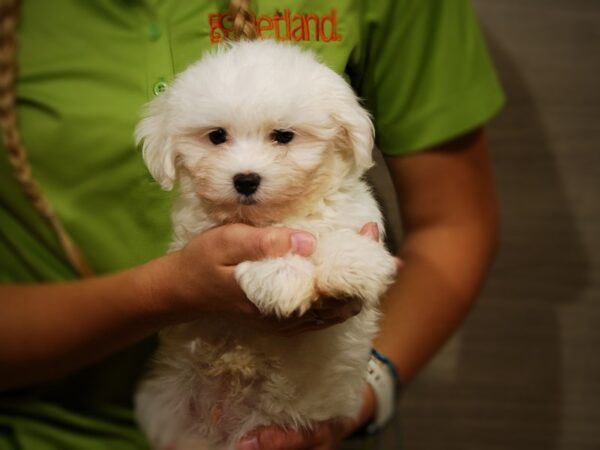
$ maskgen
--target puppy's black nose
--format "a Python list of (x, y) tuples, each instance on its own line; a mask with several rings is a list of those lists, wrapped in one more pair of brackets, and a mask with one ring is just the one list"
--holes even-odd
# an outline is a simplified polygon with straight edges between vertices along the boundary
[(258, 174), (254, 173), (247, 174), (236, 174), (233, 178), (234, 187), (238, 193), (248, 196), (256, 192), (260, 183), (261, 178)]

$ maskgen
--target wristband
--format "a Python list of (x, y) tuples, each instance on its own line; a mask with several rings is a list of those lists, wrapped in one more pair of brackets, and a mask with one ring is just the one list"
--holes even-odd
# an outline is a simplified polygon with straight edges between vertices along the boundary
[(368, 424), (365, 429), (367, 433), (371, 434), (383, 428), (393, 416), (396, 408), (396, 404), (399, 392), (400, 382), (400, 378), (396, 368), (390, 360), (375, 350), (373, 349), (368, 365), (367, 377), (367, 381), (372, 387), (376, 396), (377, 406), (374, 419)]
[(375, 358), (381, 362), (386, 365), (392, 376), (394, 380), (394, 387), (395, 391), (394, 398), (397, 400), (399, 396), (401, 383), (401, 379), (396, 367), (388, 358), (373, 348), (371, 352), (371, 357)]

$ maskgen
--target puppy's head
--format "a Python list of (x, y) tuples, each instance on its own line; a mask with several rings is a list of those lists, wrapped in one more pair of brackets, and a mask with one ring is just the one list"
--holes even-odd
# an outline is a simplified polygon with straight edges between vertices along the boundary
[(146, 107), (145, 116), (136, 129), (136, 140), (143, 143), (144, 159), (151, 173), (164, 189), (171, 189), (177, 177), (181, 180), (182, 195), (195, 195), (218, 222), (237, 221), (263, 222), (276, 221), (313, 203), (327, 192), (338, 188), (344, 180), (360, 176), (372, 165), (373, 127), (368, 114), (359, 104), (353, 91), (339, 75), (317, 61), (312, 54), (290, 45), (266, 41), (238, 43), (211, 53), (179, 75), (169, 89)]

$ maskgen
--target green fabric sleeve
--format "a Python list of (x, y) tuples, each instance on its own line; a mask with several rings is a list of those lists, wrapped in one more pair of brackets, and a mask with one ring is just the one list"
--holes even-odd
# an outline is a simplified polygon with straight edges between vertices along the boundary
[(359, 88), (359, 95), (363, 96), (375, 119), (378, 146), (385, 154), (407, 154), (427, 148), (461, 134), (488, 121), (503, 105), (504, 97), (490, 59), (471, 4), (468, 0), (390, 0), (369, 15), (367, 37), (368, 48), (364, 51), (365, 69)]

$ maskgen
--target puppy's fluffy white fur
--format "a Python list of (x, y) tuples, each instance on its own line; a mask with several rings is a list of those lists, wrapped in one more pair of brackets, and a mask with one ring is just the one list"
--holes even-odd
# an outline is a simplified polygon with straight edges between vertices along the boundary
[[(310, 259), (292, 255), (255, 262), (242, 262), (235, 270), (236, 279), (250, 300), (265, 314), (287, 317), (305, 312), (319, 296), (358, 297), (362, 302), (362, 312), (343, 323), (324, 330), (288, 337), (267, 336), (226, 321), (201, 320), (164, 330), (154, 366), (136, 394), (136, 414), (152, 445), (158, 449), (232, 449), (244, 434), (260, 425), (277, 424), (288, 427), (309, 427), (317, 421), (355, 416), (359, 411), (370, 349), (377, 326), (377, 303), (395, 275), (395, 262), (383, 245), (357, 233), (364, 224), (375, 221), (383, 231), (381, 214), (362, 176), (372, 164), (373, 128), (369, 117), (346, 82), (312, 55), (293, 46), (267, 41), (238, 43), (211, 53), (179, 75), (166, 93), (152, 101), (136, 131), (137, 140), (143, 142), (143, 157), (154, 178), (167, 190), (179, 181), (180, 193), (172, 214), (175, 235), (171, 250), (182, 248), (193, 236), (220, 224), (241, 222), (259, 226), (285, 226), (309, 231), (317, 237), (317, 250)], [(232, 180), (237, 173), (256, 173), (262, 178), (256, 193), (249, 197), (237, 193)], [(273, 141), (273, 130), (293, 131), (293, 139), (286, 145)], [(227, 141), (215, 146), (208, 134), (219, 127), (227, 132)]]

